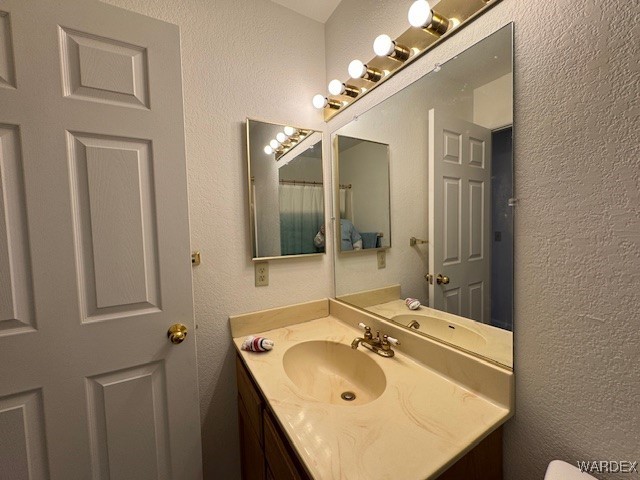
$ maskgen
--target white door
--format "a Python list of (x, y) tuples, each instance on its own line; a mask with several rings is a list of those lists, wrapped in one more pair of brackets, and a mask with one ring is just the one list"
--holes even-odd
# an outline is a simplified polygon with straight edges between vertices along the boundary
[[(190, 257), (179, 34), (178, 27), (89, 0), (1, 0), (0, 11), (0, 479), (195, 479), (201, 477), (201, 453)], [(182, 322), (189, 332), (184, 342), (174, 345), (167, 340), (168, 326)]]
[(432, 109), (429, 113), (429, 265), (430, 271), (429, 302), (431, 307), (490, 324), (491, 310), (491, 204), (491, 130)]

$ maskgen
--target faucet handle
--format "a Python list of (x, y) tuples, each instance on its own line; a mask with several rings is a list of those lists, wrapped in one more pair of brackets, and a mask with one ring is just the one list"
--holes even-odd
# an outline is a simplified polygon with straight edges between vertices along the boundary
[(365, 332), (364, 337), (366, 339), (371, 339), (372, 337), (371, 328), (363, 323), (361, 322), (357, 325), (361, 328), (364, 329)]
[(399, 346), (401, 345), (400, 341), (395, 338), (384, 335), (383, 339), (387, 341), (389, 343), (395, 346)]

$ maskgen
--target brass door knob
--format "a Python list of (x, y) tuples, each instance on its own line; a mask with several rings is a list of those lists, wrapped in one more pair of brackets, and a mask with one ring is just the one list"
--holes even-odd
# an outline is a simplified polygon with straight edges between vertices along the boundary
[(436, 278), (437, 284), (449, 284), (450, 280), (448, 276), (445, 276), (441, 274), (438, 274)]
[(187, 333), (187, 328), (184, 324), (177, 323), (172, 325), (167, 332), (167, 335), (172, 344), (177, 344), (181, 343), (185, 340)]

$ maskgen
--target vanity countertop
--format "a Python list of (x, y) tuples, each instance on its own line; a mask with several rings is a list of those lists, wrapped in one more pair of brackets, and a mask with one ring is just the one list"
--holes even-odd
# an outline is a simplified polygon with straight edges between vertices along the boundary
[(386, 389), (377, 399), (363, 405), (335, 404), (320, 402), (300, 391), (287, 375), (283, 365), (283, 357), (288, 349), (299, 343), (316, 340), (334, 341), (349, 346), (354, 338), (363, 333), (332, 315), (273, 329), (259, 334), (275, 341), (274, 349), (264, 353), (245, 352), (240, 349), (244, 336), (235, 331), (234, 344), (289, 439), (312, 476), (317, 479), (394, 479), (419, 480), (436, 477), (512, 415), (508, 406), (498, 404), (468, 389), (402, 353), (402, 346), (393, 347), (397, 354), (392, 358), (384, 358), (360, 346), (360, 350), (383, 368), (386, 378)]

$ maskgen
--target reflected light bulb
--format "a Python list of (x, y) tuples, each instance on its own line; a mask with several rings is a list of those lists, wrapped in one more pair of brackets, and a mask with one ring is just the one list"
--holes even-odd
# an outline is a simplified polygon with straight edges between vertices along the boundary
[(285, 126), (284, 129), (284, 133), (289, 136), (293, 135), (295, 133), (295, 129), (293, 127), (289, 126)]
[(387, 34), (383, 34), (376, 37), (374, 42), (373, 47), (375, 54), (379, 56), (386, 56), (391, 55), (394, 51), (395, 47), (395, 43)]
[(329, 83), (328, 88), (329, 92), (333, 95), (337, 95), (342, 94), (345, 90), (345, 85), (340, 80), (336, 79), (334, 79)]
[(280, 146), (278, 141), (274, 139), (272, 139), (269, 144), (272, 149), (275, 150)]
[(432, 19), (432, 12), (429, 3), (425, 0), (416, 0), (411, 6), (408, 12), (408, 19), (410, 24), (414, 27), (423, 27), (431, 23)]
[(313, 97), (312, 101), (313, 105), (316, 109), (320, 109), (324, 108), (327, 104), (328, 102), (326, 98), (322, 95), (318, 94)]
[(359, 60), (353, 60), (349, 65), (348, 69), (349, 75), (353, 78), (362, 78), (366, 73), (366, 66)]
[(274, 151), (272, 147), (268, 145), (264, 147), (264, 152), (265, 154), (270, 155), (274, 153)]
[(279, 132), (276, 136), (276, 138), (278, 142), (283, 143), (285, 142), (287, 138), (285, 134), (283, 132)]

